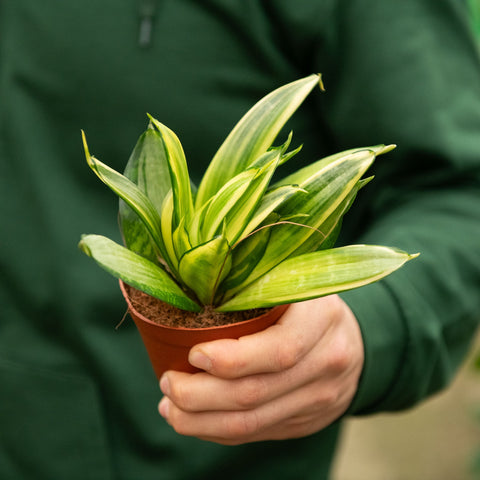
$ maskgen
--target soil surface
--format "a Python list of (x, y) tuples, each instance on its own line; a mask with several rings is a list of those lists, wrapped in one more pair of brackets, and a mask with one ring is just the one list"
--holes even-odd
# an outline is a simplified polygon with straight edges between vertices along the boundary
[(261, 315), (270, 309), (265, 308), (255, 309), (243, 311), (225, 313), (215, 312), (211, 306), (205, 306), (203, 311), (198, 313), (181, 310), (166, 303), (143, 292), (126, 285), (126, 288), (132, 303), (137, 311), (155, 323), (173, 327), (200, 328), (218, 326), (241, 322)]

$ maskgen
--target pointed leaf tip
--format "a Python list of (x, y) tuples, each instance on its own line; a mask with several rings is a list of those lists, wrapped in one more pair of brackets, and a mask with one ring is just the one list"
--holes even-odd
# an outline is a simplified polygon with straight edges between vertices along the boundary
[(218, 192), (223, 185), (236, 175), (241, 172), (268, 150), (279, 133), (289, 119), (319, 82), (319, 77), (316, 73), (282, 86), (271, 92), (258, 101), (240, 120), (228, 135), (212, 159), (199, 186), (196, 199), (197, 208), (199, 208)]
[(325, 87), (323, 82), (322, 75), (321, 73), (317, 73), (319, 86), (321, 91), (324, 92), (325, 92)]
[(88, 146), (85, 133), (83, 129), (81, 131), (82, 141), (86, 158), (88, 164), (90, 165), (92, 164), (91, 159), (91, 157)]
[(92, 257), (92, 253), (86, 242), (84, 240), (85, 234), (83, 234), (79, 243), (78, 244), (78, 248), (84, 253), (90, 257)]
[(388, 145), (384, 145), (384, 146), (381, 150), (377, 152), (377, 155), (381, 155), (387, 153), (388, 153), (393, 150), (396, 149), (397, 145), (395, 144), (390, 144)]

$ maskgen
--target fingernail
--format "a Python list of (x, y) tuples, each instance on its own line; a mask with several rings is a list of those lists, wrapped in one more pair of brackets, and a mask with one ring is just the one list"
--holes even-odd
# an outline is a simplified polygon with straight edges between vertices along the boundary
[(168, 419), (169, 410), (170, 402), (168, 398), (167, 397), (163, 397), (159, 404), (159, 412), (161, 416), (165, 419)]
[(160, 388), (163, 394), (167, 396), (170, 396), (170, 391), (171, 393), (170, 387), (170, 383), (167, 375), (165, 374), (161, 377), (160, 384)]
[(196, 367), (203, 370), (208, 371), (212, 368), (212, 363), (210, 358), (202, 352), (198, 350), (195, 350), (190, 354), (189, 359), (189, 363), (195, 367)]

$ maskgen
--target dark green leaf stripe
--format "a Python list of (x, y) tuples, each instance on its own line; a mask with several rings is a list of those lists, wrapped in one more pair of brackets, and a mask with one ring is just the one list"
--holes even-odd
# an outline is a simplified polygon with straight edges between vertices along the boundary
[(150, 124), (147, 129), (141, 136), (135, 146), (124, 171), (124, 175), (137, 185), (148, 197), (160, 214), (164, 198), (171, 189), (170, 173), (166, 156), (164, 142), (159, 132)]
[(224, 292), (234, 288), (241, 284), (248, 276), (262, 257), (267, 246), (271, 231), (271, 228), (264, 228), (256, 232), (247, 238), (238, 243), (232, 252), (232, 267), (229, 274), (225, 279), (220, 289)]
[[(169, 171), (164, 152), (163, 142), (159, 134), (150, 126), (140, 137), (130, 157), (123, 175), (136, 184), (139, 188), (151, 201), (158, 213), (160, 213), (164, 197), (171, 188)], [(120, 224), (125, 245), (131, 250), (155, 262), (158, 261), (156, 251), (153, 247), (151, 237), (143, 222), (138, 215), (127, 203), (120, 199), (119, 204), (119, 214)]]

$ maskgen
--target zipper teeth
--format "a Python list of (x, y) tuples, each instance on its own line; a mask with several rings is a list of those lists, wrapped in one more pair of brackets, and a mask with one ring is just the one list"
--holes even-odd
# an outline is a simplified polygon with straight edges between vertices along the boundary
[(140, 21), (138, 35), (138, 43), (141, 48), (146, 48), (150, 46), (152, 42), (153, 22), (156, 13), (157, 7), (157, 0), (140, 0), (139, 5), (139, 13)]

